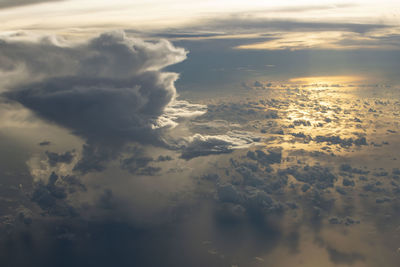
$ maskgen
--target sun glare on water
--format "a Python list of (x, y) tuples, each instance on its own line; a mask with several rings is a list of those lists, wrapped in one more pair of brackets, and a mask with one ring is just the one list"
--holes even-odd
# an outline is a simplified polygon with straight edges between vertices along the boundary
[(290, 79), (289, 82), (294, 83), (301, 85), (305, 87), (313, 87), (316, 89), (320, 88), (335, 87), (342, 87), (351, 86), (355, 84), (358, 84), (366, 80), (365, 79), (365, 78), (361, 76), (310, 76), (308, 77), (299, 77)]

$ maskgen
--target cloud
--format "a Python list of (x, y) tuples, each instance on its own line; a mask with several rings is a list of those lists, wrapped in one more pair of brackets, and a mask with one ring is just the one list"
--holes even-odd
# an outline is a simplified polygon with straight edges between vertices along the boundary
[(69, 151), (68, 151), (64, 153), (58, 153), (46, 151), (47, 152), (45, 152), (48, 159), (49, 165), (53, 167), (57, 165), (59, 163), (63, 163), (70, 164), (72, 161), (74, 157), (74, 156), (73, 152)]
[(346, 172), (358, 174), (368, 174), (369, 172), (368, 170), (364, 170), (356, 168), (353, 168), (350, 164), (346, 163), (345, 164), (341, 164), (340, 166), (340, 170), (344, 172)]
[(344, 31), (362, 33), (368, 32), (377, 29), (386, 28), (390, 26), (379, 24), (355, 23), (338, 23), (311, 21), (299, 21), (288, 19), (283, 19), (255, 18), (251, 18), (239, 15), (235, 15), (220, 19), (211, 19), (207, 21), (203, 25), (198, 27), (204, 30), (209, 29), (218, 29), (221, 31), (227, 31), (233, 33), (240, 33), (244, 31), (251, 32), (263, 30), (274, 31), (286, 31), (290, 32), (307, 31)]
[(346, 28), (334, 30), (335, 29), (314, 30), (300, 29), (298, 32), (294, 31), (285, 31), (268, 35), (271, 39), (261, 40), (250, 43), (243, 43), (234, 47), (241, 49), (270, 50), (276, 50), (287, 49), (292, 50), (317, 49), (340, 50), (354, 50), (363, 49), (386, 50), (399, 50), (398, 40), (400, 35), (396, 34), (391, 34), (391, 31), (386, 29), (385, 26), (375, 28), (371, 27), (370, 30), (365, 24), (359, 29), (346, 29)]
[[(240, 14), (233, 14), (220, 18), (209, 18), (194, 22), (181, 28), (169, 29), (166, 38), (181, 39), (191, 39), (194, 41), (205, 39), (217, 39), (223, 37), (224, 43), (226, 45), (240, 49), (265, 50), (275, 50), (288, 49), (293, 50), (316, 49), (332, 49), (336, 50), (345, 49), (364, 49), (387, 50), (399, 50), (398, 42), (399, 36), (397, 26), (383, 23), (362, 23), (332, 22), (321, 20), (318, 21), (306, 19), (301, 20), (291, 19), (290, 17), (281, 19), (265, 17), (265, 14), (250, 14), (242, 13)], [(179, 34), (182, 32), (193, 32), (193, 36)]]
[(42, 209), (52, 215), (59, 216), (73, 216), (77, 215), (77, 211), (66, 201), (67, 196), (66, 187), (59, 185), (58, 181), (60, 181), (59, 176), (53, 172), (50, 176), (46, 185), (41, 181), (37, 183), (31, 197), (32, 201), (37, 203)]
[[(133, 154), (132, 152), (133, 155), (127, 158), (121, 160), (121, 165), (120, 163), (121, 168), (129, 171), (130, 173), (138, 175), (143, 175), (150, 176), (157, 175), (161, 171), (161, 167), (150, 166), (149, 164), (154, 163), (152, 162), (156, 162), (159, 160), (155, 160), (151, 157), (145, 156), (143, 151), (139, 149), (134, 149)], [(161, 156), (159, 157), (160, 161), (172, 160), (171, 158)]]
[[(150, 33), (141, 31), (137, 29), (130, 29), (129, 32), (139, 33), (148, 36), (157, 38), (161, 37), (176, 40), (190, 40), (201, 44), (205, 41), (213, 40), (213, 45), (223, 46), (232, 48), (256, 50), (300, 50), (317, 49), (344, 50), (364, 49), (387, 50), (398, 50), (399, 30), (395, 23), (373, 22), (367, 23), (361, 20), (352, 22), (327, 20), (323, 18), (310, 20), (307, 16), (294, 18), (291, 13), (298, 12), (335, 9), (340, 6), (298, 6), (300, 7), (286, 7), (274, 9), (248, 12), (228, 13), (219, 17), (214, 16), (193, 20), (185, 25), (179, 27), (159, 28)], [(352, 5), (343, 5), (339, 7), (348, 8)], [(276, 16), (276, 12), (284, 12), (280, 16)], [(268, 12), (272, 12), (271, 17)]]
[(147, 43), (140, 40), (128, 38), (121, 32), (107, 33), (76, 46), (66, 46), (45, 38), (40, 39), (39, 42), (25, 42), (21, 43), (7, 42), (3, 43), (1, 56), (12, 62), (19, 62), (33, 76), (47, 75), (42, 81), (17, 86), (5, 94), (10, 99), (17, 101), (32, 110), (43, 118), (73, 130), (77, 134), (93, 140), (114, 137), (136, 141), (151, 142), (154, 138), (155, 133), (153, 129), (164, 110), (176, 97), (174, 82), (178, 76), (174, 73), (166, 73), (159, 71), (164, 67), (185, 59), (187, 53), (182, 49), (173, 47), (169, 42)]
[(139, 39), (127, 37), (123, 32), (116, 31), (102, 34), (84, 42), (72, 43), (55, 36), (7, 35), (0, 38), (0, 71), (21, 70), (21, 74), (29, 79), (23, 79), (24, 85), (17, 79), (8, 85), (7, 90), (3, 95), (7, 98), (23, 105), (45, 120), (63, 126), (88, 142), (83, 148), (83, 158), (74, 169), (85, 171), (102, 169), (102, 163), (116, 154), (114, 150), (119, 148), (128, 142), (137, 142), (159, 146), (166, 146), (163, 136), (166, 129), (176, 126), (181, 119), (203, 114), (207, 110), (204, 105), (192, 104), (186, 101), (176, 100), (177, 95), (174, 84), (179, 74), (162, 71), (164, 67), (185, 60), (187, 52), (182, 48), (177, 48), (165, 40), (150, 43)]
[(354, 187), (355, 185), (355, 184), (354, 180), (349, 179), (347, 178), (343, 178), (343, 183), (342, 181), (343, 186), (350, 186)]
[[(273, 37), (275, 32), (350, 32), (363, 34), (381, 29), (391, 28), (393, 26), (376, 23), (359, 23), (333, 22), (309, 20), (298, 20), (287, 17), (282, 19), (266, 17), (264, 12), (260, 12), (242, 13), (233, 13), (220, 17), (211, 17), (194, 21), (181, 27), (165, 29), (162, 31), (154, 31), (151, 36), (168, 38), (187, 39), (217, 38), (228, 35), (233, 36), (240, 34), (258, 33), (266, 37)], [(136, 33), (141, 31), (131, 29), (128, 31)], [(310, 7), (300, 7), (305, 11)], [(295, 12), (297, 9), (292, 7), (291, 12)], [(290, 11), (288, 9), (280, 11)]]
[(49, 141), (43, 141), (37, 144), (40, 146), (48, 146), (52, 143)]
[(153, 128), (164, 109), (175, 96), (173, 84), (176, 75), (168, 75), (169, 77), (161, 78), (158, 73), (151, 72), (128, 80), (120, 80), (96, 78), (71, 77), (55, 78), (42, 82), (21, 87), (11, 92), (6, 93), (7, 97), (20, 103), (48, 121), (56, 123), (72, 130), (75, 134), (97, 142), (113, 139), (139, 141), (147, 143), (156, 142), (158, 133)]
[(10, 70), (19, 65), (23, 65), (28, 72), (37, 75), (45, 75), (45, 78), (57, 76), (77, 76), (96, 77), (120, 79), (133, 77), (138, 73), (148, 71), (158, 71), (167, 66), (185, 60), (187, 52), (182, 48), (175, 47), (169, 42), (165, 40), (151, 43), (138, 38), (127, 37), (123, 31), (115, 31), (107, 32), (87, 40), (75, 41), (69, 41), (58, 35), (43, 35), (21, 31), (19, 32), (3, 33), (0, 37), (2, 63), (0, 68)]
[(295, 165), (279, 171), (282, 174), (289, 174), (293, 176), (296, 180), (313, 186), (319, 189), (324, 189), (328, 188), (333, 187), (335, 182), (337, 181), (337, 177), (333, 174), (329, 168), (317, 165), (311, 166), (307, 165), (302, 168)]
[[(94, 171), (103, 171), (108, 161), (118, 159), (124, 146), (129, 143), (139, 143), (145, 145), (161, 146), (182, 152), (180, 157), (188, 160), (195, 157), (216, 154), (230, 153), (235, 149), (246, 148), (259, 141), (259, 137), (246, 132), (232, 131), (215, 135), (197, 134), (179, 139), (168, 135), (167, 130), (177, 126), (181, 121), (207, 113), (207, 106), (177, 99), (177, 94), (174, 84), (179, 74), (164, 71), (165, 67), (180, 62), (186, 58), (187, 51), (181, 48), (177, 48), (167, 41), (148, 42), (135, 38), (127, 37), (124, 32), (115, 31), (103, 34), (85, 41), (73, 42), (67, 41), (57, 36), (44, 36), (21, 33), (3, 35), (0, 40), (0, 56), (1, 60), (0, 73), (13, 73), (6, 86), (6, 91), (2, 96), (19, 103), (47, 121), (64, 127), (85, 140), (79, 159), (71, 170), (83, 173)], [(154, 175), (161, 170), (156, 166), (147, 166), (149, 162), (144, 155), (135, 155), (122, 160), (121, 167), (135, 174)], [(60, 161), (62, 155), (49, 154), (47, 155), (53, 166)]]
[(387, 34), (375, 34), (368, 36), (346, 36), (342, 39), (337, 42), (338, 45), (345, 47), (356, 48), (360, 47), (378, 49), (387, 49), (398, 50), (399, 48), (400, 34), (397, 33), (393, 34), (389, 33)]
[(177, 125), (179, 121), (183, 119), (188, 118), (199, 116), (205, 114), (207, 111), (207, 106), (199, 104), (194, 104), (187, 101), (181, 100), (174, 100), (164, 109), (164, 113), (158, 118), (155, 128), (168, 126), (173, 127)]
[(236, 149), (246, 148), (260, 141), (260, 137), (257, 136), (250, 133), (238, 131), (231, 131), (223, 135), (205, 135), (197, 134), (183, 141), (186, 142), (183, 144), (181, 158), (188, 160), (196, 157), (203, 156), (221, 154), (230, 153)]
[(367, 142), (365, 137), (358, 137), (357, 139), (349, 138), (340, 138), (342, 137), (336, 135), (330, 136), (325, 136), (319, 135), (314, 138), (314, 141), (318, 143), (325, 142), (329, 144), (337, 145), (337, 144), (343, 147), (349, 147), (353, 145), (353, 144), (357, 146), (366, 145), (367, 145)]
[(248, 150), (247, 157), (249, 158), (257, 161), (261, 164), (267, 166), (271, 164), (278, 163), (280, 163), (282, 159), (282, 150), (281, 148), (277, 148), (275, 149), (269, 149), (267, 154), (261, 150), (249, 151)]
[(329, 223), (334, 225), (337, 224), (342, 224), (342, 223), (348, 226), (355, 224), (360, 224), (360, 221), (358, 220), (354, 220), (354, 219), (350, 217), (342, 218), (336, 217), (332, 217), (328, 219), (328, 221)]

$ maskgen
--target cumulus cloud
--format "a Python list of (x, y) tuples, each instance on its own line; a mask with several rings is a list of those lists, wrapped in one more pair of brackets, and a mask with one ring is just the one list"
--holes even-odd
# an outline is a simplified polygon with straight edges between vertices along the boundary
[(76, 42), (69, 41), (57, 35), (42, 35), (26, 32), (14, 32), (0, 35), (1, 40), (0, 44), (2, 49), (1, 54), (2, 60), (1, 69), (10, 71), (18, 66), (33, 74), (47, 77), (75, 75), (76, 76), (89, 76), (115, 78), (131, 78), (137, 73), (149, 71), (158, 71), (167, 66), (185, 60), (187, 52), (182, 48), (175, 47), (169, 42), (165, 40), (161, 40), (155, 43), (146, 42), (140, 39), (127, 37), (123, 31), (113, 31), (104, 33), (99, 36), (83, 41)]
[(177, 126), (183, 120), (207, 113), (207, 106), (177, 99), (177, 94), (174, 84), (179, 74), (163, 71), (164, 67), (177, 63), (185, 59), (187, 52), (182, 48), (174, 47), (169, 41), (149, 42), (126, 36), (124, 32), (117, 31), (102, 34), (89, 40), (73, 43), (56, 36), (43, 36), (18, 33), (3, 35), (0, 39), (0, 73), (11, 73), (7, 83), (2, 85), (7, 89), (2, 95), (8, 99), (16, 102), (31, 110), (37, 115), (47, 121), (65, 127), (85, 140), (80, 159), (73, 170), (85, 173), (91, 171), (101, 171), (105, 168), (104, 163), (117, 158), (118, 152), (126, 143), (133, 142), (182, 150), (181, 158), (187, 159), (214, 154), (231, 153), (234, 149), (245, 148), (260, 140), (258, 136), (244, 132), (233, 131), (218, 135), (204, 135), (198, 134), (180, 139), (166, 135), (166, 130)]
[(42, 38), (33, 42), (16, 42), (12, 40), (3, 40), (1, 57), (6, 59), (3, 68), (9, 63), (13, 65), (22, 64), (27, 72), (32, 76), (46, 76), (39, 81), (16, 86), (4, 94), (9, 98), (16, 101), (27, 107), (43, 118), (72, 130), (77, 134), (91, 140), (118, 139), (146, 142), (154, 142), (157, 138), (158, 131), (154, 129), (158, 119), (163, 113), (165, 108), (176, 98), (174, 82), (179, 76), (174, 73), (161, 72), (162, 67), (184, 60), (186, 56), (186, 51), (180, 48), (176, 48), (166, 41), (161, 41), (157, 43), (148, 43), (141, 40), (129, 38), (122, 32), (112, 32), (103, 34), (84, 43), (72, 45), (50, 37)]
[(244, 217), (246, 214), (250, 216), (248, 219), (253, 223), (255, 223), (264, 217), (273, 214), (277, 215), (282, 213), (284, 208), (281, 203), (273, 198), (273, 196), (264, 191), (252, 186), (240, 187), (227, 182), (222, 184), (217, 184), (216, 194), (222, 208), (217, 216), (225, 222), (233, 222)]
[(333, 135), (335, 136), (325, 136), (319, 135), (314, 138), (315, 142), (319, 143), (324, 142), (335, 145), (337, 144), (343, 147), (349, 147), (353, 145), (353, 144), (357, 146), (366, 145), (367, 145), (367, 142), (365, 137), (358, 137), (357, 139), (349, 138), (342, 138), (339, 136)]
[(333, 174), (329, 168), (317, 165), (311, 166), (307, 165), (302, 168), (299, 166), (292, 166), (280, 171), (281, 174), (289, 174), (293, 176), (296, 180), (313, 186), (319, 189), (324, 189), (328, 188), (333, 187), (337, 179), (337, 177)]
[(280, 163), (282, 158), (282, 149), (280, 148), (277, 148), (273, 149), (269, 149), (267, 154), (264, 152), (260, 150), (250, 151), (248, 151), (247, 156), (249, 158), (257, 161), (261, 164), (263, 165), (267, 165), (276, 163)]
[(185, 60), (187, 52), (182, 48), (176, 48), (169, 41), (150, 42), (128, 37), (122, 32), (115, 31), (103, 34), (84, 42), (72, 43), (55, 36), (33, 36), (25, 34), (3, 35), (0, 40), (0, 73), (19, 73), (16, 78), (6, 84), (6, 91), (3, 96), (23, 105), (45, 120), (62, 126), (85, 139), (87, 143), (83, 149), (83, 160), (77, 164), (76, 170), (102, 170), (101, 164), (110, 157), (115, 156), (114, 148), (120, 147), (127, 142), (137, 142), (161, 146), (166, 145), (162, 136), (167, 128), (175, 127), (180, 119), (205, 114), (205, 106), (178, 100), (174, 83), (178, 77), (177, 73), (164, 72), (163, 67)]

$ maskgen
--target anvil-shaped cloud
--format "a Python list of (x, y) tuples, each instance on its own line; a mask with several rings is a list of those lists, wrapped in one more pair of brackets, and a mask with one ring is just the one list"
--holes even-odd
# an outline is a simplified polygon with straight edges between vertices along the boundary
[(72, 44), (53, 36), (41, 37), (22, 36), (18, 35), (5, 37), (0, 41), (0, 56), (1, 60), (0, 71), (11, 74), (3, 96), (23, 105), (44, 119), (73, 131), (76, 135), (81, 136), (87, 143), (83, 148), (83, 159), (77, 166), (81, 169), (88, 170), (92, 169), (99, 170), (98, 164), (107, 160), (124, 144), (130, 142), (160, 146), (168, 146), (163, 139), (163, 134), (166, 129), (176, 126), (178, 119), (201, 114), (205, 112), (204, 106), (176, 100), (177, 94), (174, 84), (179, 74), (161, 71), (164, 67), (185, 60), (187, 52), (182, 48), (176, 48), (169, 42), (164, 40), (154, 43), (128, 37), (120, 31), (106, 33), (80, 43)]
[(185, 60), (187, 52), (183, 49), (175, 47), (167, 41), (161, 41), (157, 43), (151, 43), (136, 39), (126, 37), (123, 32), (109, 32), (80, 44), (71, 45), (53, 38), (40, 38), (34, 42), (13, 42), (13, 40), (4, 40), (1, 46), (1, 57), (7, 59), (3, 62), (14, 62), (12, 68), (24, 69), (32, 78), (43, 77), (38, 81), (32, 83), (30, 79), (24, 84), (16, 86), (4, 94), (10, 99), (17, 101), (43, 118), (72, 130), (77, 134), (92, 142), (110, 142), (115, 143), (127, 141), (135, 141), (145, 143), (161, 143), (159, 136), (161, 130), (171, 124), (159, 127), (158, 118), (162, 116), (166, 107), (176, 99), (176, 92), (174, 82), (179, 76), (175, 73), (169, 73), (160, 71), (163, 67)]

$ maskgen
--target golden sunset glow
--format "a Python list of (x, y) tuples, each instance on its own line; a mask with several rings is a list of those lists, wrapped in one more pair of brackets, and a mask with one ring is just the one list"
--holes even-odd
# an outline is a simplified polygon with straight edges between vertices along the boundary
[(327, 84), (331, 85), (338, 84), (343, 84), (358, 83), (366, 80), (366, 78), (365, 77), (357, 76), (318, 76), (314, 77), (301, 77), (293, 78), (289, 80), (290, 82), (304, 84), (310, 85), (317, 84), (315, 85)]
[[(93, 34), (105, 29), (132, 29), (136, 31), (162, 31), (182, 28), (201, 23), (206, 25), (215, 19), (219, 21), (223, 20), (242, 19), (257, 24), (253, 31), (260, 27), (260, 21), (266, 20), (263, 27), (267, 27), (268, 34), (277, 36), (271, 40), (254, 42), (236, 46), (239, 49), (270, 50), (288, 49), (292, 50), (305, 49), (356, 49), (360, 48), (379, 49), (398, 49), (397, 45), (390, 42), (386, 44), (376, 43), (375, 36), (386, 36), (399, 33), (398, 25), (396, 14), (400, 7), (399, 3), (388, 0), (382, 2), (370, 1), (333, 1), (329, 0), (321, 1), (317, 5), (312, 1), (297, 1), (293, 7), (293, 1), (281, 1), (277, 2), (265, 1), (192, 1), (170, 0), (135, 1), (121, 0), (116, 1), (72, 0), (61, 1), (51, 0), (35, 0), (39, 3), (35, 5), (16, 5), (10, 4), (12, 8), (0, 9), (0, 29), (7, 31), (29, 30), (33, 31), (44, 31), (67, 35), (74, 34)], [(348, 24), (360, 25), (365, 24), (374, 25), (377, 21), (392, 27), (378, 27), (365, 34), (363, 29), (354, 31), (347, 29), (348, 25), (340, 23), (344, 16)], [(268, 29), (271, 20), (284, 22), (288, 20), (301, 24), (296, 31), (282, 31), (274, 27)], [(198, 30), (204, 33), (220, 32), (229, 35), (250, 34), (242, 31), (229, 32), (223, 28), (214, 26)], [(346, 41), (352, 39), (352, 44), (343, 45), (340, 41)], [(312, 26), (309, 20), (310, 16), (316, 25)], [(267, 32), (262, 30), (255, 35), (265, 34)], [(328, 25), (339, 24), (337, 29)], [(319, 23), (326, 23), (321, 28)]]
[(0, 267), (322, 267), (400, 267), (400, 0), (394, 0), (197, 0), (0, 0)]

